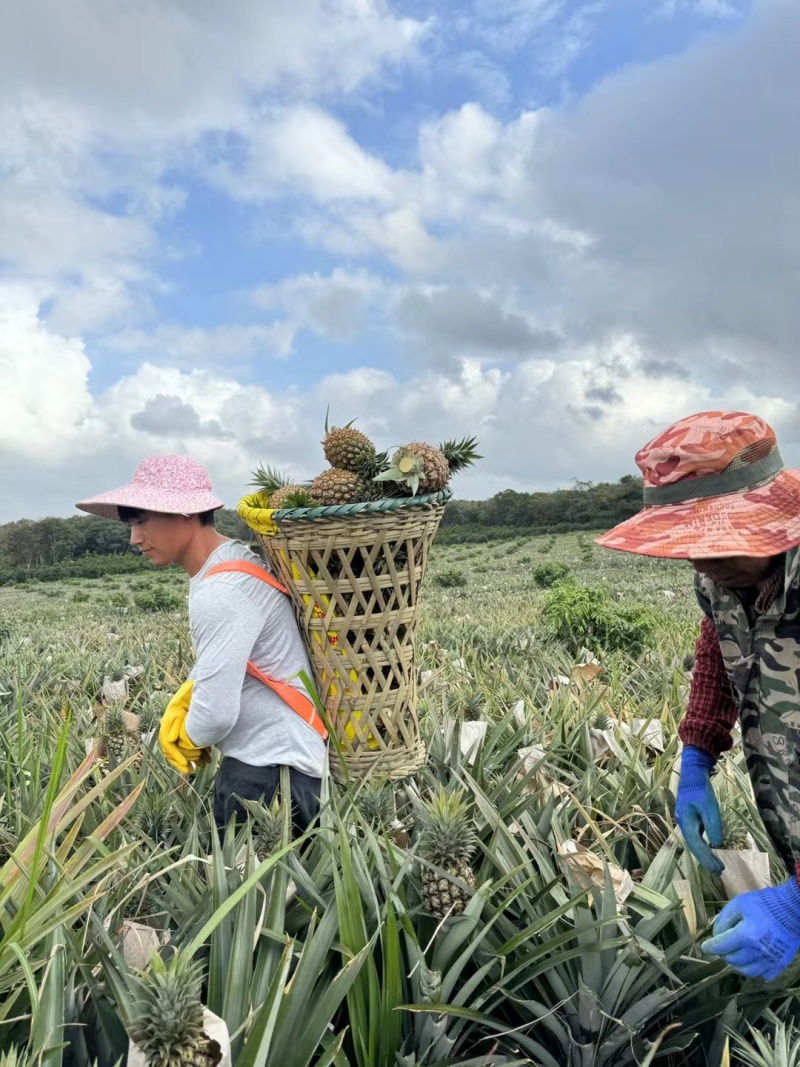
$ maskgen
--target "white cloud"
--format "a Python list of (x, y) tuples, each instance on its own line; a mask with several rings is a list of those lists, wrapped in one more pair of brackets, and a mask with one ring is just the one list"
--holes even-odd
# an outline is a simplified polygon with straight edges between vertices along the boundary
[(265, 355), (284, 358), (292, 354), (296, 329), (290, 322), (281, 321), (268, 325), (227, 325), (205, 328), (162, 323), (150, 331), (130, 328), (109, 337), (107, 343), (116, 351), (160, 360), (168, 363), (201, 367), (239, 363)]
[(372, 201), (379, 203), (395, 199), (396, 178), (384, 162), (364, 151), (349, 134), (342, 123), (319, 108), (304, 105), (259, 115), (248, 132), (244, 165), (234, 170), (228, 163), (211, 169), (211, 174), (236, 196), (248, 200), (268, 200), (278, 195), (307, 196), (323, 204), (332, 201)]
[(250, 97), (276, 88), (284, 95), (311, 98), (320, 93), (350, 92), (379, 73), (384, 64), (407, 60), (425, 32), (425, 23), (395, 16), (381, 0), (295, 0), (290, 4), (263, 3), (259, 0), (236, 0), (222, 7), (213, 0), (182, 0), (166, 5), (157, 0), (99, 5), (91, 0), (42, 0), (33, 6), (25, 0), (7, 0), (0, 10), (0, 90), (33, 83), (43, 96), (67, 102), (91, 117), (92, 125), (108, 136), (150, 141), (238, 127), (246, 119)]
[(88, 388), (89, 360), (79, 339), (62, 337), (49, 332), (38, 318), (38, 302), (34, 293), (22, 287), (3, 286), (0, 290), (0, 452), (4, 467), (23, 456), (37, 463), (50, 464), (63, 457), (91, 411), (92, 399)]

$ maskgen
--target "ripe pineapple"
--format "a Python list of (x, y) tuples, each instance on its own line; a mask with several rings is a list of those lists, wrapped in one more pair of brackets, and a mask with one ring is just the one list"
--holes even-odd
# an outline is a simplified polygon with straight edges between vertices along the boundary
[(343, 427), (328, 428), (328, 419), (326, 413), (325, 436), (322, 442), (325, 457), (331, 467), (351, 471), (357, 473), (364, 462), (369, 462), (377, 453), (372, 441), (362, 432), (351, 427), (353, 419)]
[(116, 763), (122, 762), (125, 757), (128, 737), (128, 731), (123, 712), (119, 707), (111, 707), (106, 711), (103, 721), (103, 728), (106, 754), (111, 755)]
[(144, 1054), (148, 1064), (154, 1067), (213, 1067), (220, 1062), (222, 1053), (218, 1042), (209, 1039), (203, 1028), (203, 1006), (201, 1000), (202, 972), (200, 963), (188, 955), (177, 953), (167, 964), (159, 954), (152, 955), (148, 971), (141, 971), (135, 980), (136, 988), (129, 1033), (131, 1038)]
[(482, 458), (476, 451), (477, 439), (464, 437), (460, 442), (446, 441), (438, 448), (423, 442), (412, 442), (402, 446), (393, 454), (391, 467), (376, 476), (375, 481), (393, 481), (414, 495), (438, 492), (445, 488), (452, 475), (472, 464), (476, 460)]
[(419, 820), (422, 831), (420, 843), (420, 855), (440, 869), (425, 868), (422, 877), (422, 894), (426, 909), (439, 921), (448, 915), (458, 915), (463, 912), (471, 892), (456, 882), (456, 878), (471, 888), (475, 885), (475, 876), (468, 863), (478, 844), (461, 791), (449, 793), (441, 786), (438, 793), (423, 805)]
[(353, 472), (337, 468), (329, 468), (318, 475), (311, 484), (311, 493), (321, 506), (333, 506), (363, 501), (369, 499), (367, 487), (359, 476)]

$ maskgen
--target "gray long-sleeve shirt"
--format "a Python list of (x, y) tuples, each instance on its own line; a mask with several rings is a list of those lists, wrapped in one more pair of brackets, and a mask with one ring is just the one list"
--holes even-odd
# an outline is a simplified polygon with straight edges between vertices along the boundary
[(315, 777), (321, 777), (326, 755), (326, 745), (317, 733), (266, 685), (246, 674), (247, 660), (251, 660), (265, 673), (306, 693), (297, 672), (302, 671), (313, 678), (307, 652), (288, 597), (260, 580), (244, 573), (226, 572), (204, 578), (207, 571), (217, 563), (235, 559), (262, 563), (244, 543), (231, 539), (217, 548), (190, 582), (189, 615), (196, 662), (190, 675), (194, 683), (186, 725), (187, 734), (199, 746), (215, 745), (222, 753), (253, 766), (287, 765)]

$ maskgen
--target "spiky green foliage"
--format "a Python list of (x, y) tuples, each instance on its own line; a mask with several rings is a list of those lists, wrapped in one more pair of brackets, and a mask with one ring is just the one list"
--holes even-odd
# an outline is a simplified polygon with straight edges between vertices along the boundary
[(447, 440), (439, 445), (439, 449), (444, 455), (448, 463), (451, 476), (470, 466), (484, 457), (477, 452), (478, 441), (475, 436), (463, 437), (460, 441), (454, 440)]
[(142, 795), (133, 815), (133, 821), (138, 832), (143, 836), (158, 844), (166, 844), (171, 840), (178, 820), (171, 793), (160, 789), (150, 791)]
[(203, 1029), (203, 1005), (201, 999), (203, 972), (201, 963), (187, 954), (178, 952), (167, 962), (158, 954), (152, 955), (148, 969), (139, 972), (134, 986), (135, 996), (129, 1027), (130, 1038), (139, 1046), (151, 1067), (189, 1067), (214, 1062), (207, 1054), (208, 1041)]
[(256, 471), (252, 472), (252, 480), (250, 484), (266, 494), (270, 496), (279, 489), (290, 484), (291, 480), (286, 474), (269, 465), (265, 466), (259, 465)]
[(307, 487), (299, 485), (288, 485), (275, 491), (269, 498), (269, 507), (275, 509), (312, 508), (319, 506), (319, 503)]
[(611, 717), (605, 712), (601, 710), (595, 714), (591, 722), (592, 729), (603, 731), (607, 731), (611, 729), (613, 725)]
[(356, 798), (356, 805), (366, 821), (375, 827), (385, 829), (389, 827), (396, 818), (396, 808), (394, 790), (390, 783), (369, 781), (359, 788)]
[(477, 840), (469, 809), (465, 802), (463, 790), (446, 790), (441, 786), (432, 797), (422, 802), (418, 818), (420, 834), (420, 854), (439, 866), (446, 867), (454, 866), (469, 860), (475, 852)]

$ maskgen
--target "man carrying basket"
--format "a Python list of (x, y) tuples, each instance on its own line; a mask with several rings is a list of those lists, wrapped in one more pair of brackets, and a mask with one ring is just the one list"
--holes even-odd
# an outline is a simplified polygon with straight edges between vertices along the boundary
[(311, 676), (308, 654), (292, 610), (288, 592), (264, 567), (261, 561), (243, 542), (222, 536), (214, 527), (214, 512), (225, 505), (213, 495), (209, 475), (201, 465), (186, 456), (166, 455), (144, 459), (127, 485), (76, 504), (83, 511), (129, 523), (132, 543), (158, 568), (175, 563), (189, 574), (189, 620), (195, 655), (194, 669), (168, 705), (160, 724), (159, 740), (166, 759), (183, 775), (209, 760), (212, 745), (223, 755), (214, 784), (213, 805), (215, 824), (222, 830), (233, 816), (243, 820), (247, 814), (240, 800), (270, 802), (279, 783), (282, 765), (290, 769), (294, 832), (300, 834), (318, 814), (321, 778), (325, 761), (327, 731), (299, 675)]

